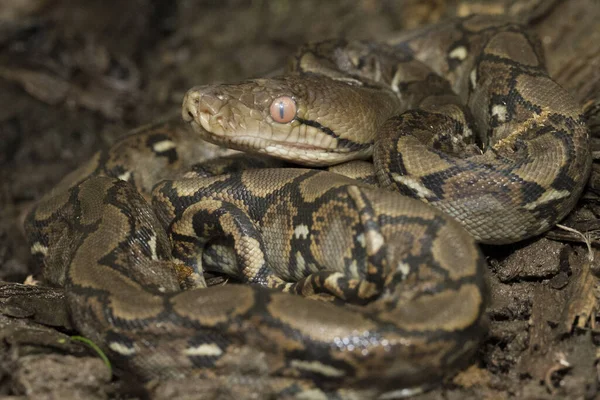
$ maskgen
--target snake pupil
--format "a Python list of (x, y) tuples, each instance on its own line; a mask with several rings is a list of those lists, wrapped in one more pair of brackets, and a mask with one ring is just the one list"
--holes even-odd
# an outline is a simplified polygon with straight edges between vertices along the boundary
[(270, 107), (270, 111), (271, 117), (275, 122), (280, 123), (288, 123), (296, 118), (297, 107), (294, 99), (288, 96), (282, 96), (273, 100)]

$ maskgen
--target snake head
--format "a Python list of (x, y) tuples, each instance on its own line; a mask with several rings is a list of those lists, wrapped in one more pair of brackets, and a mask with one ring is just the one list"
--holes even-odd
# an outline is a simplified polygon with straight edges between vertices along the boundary
[(197, 133), (210, 142), (239, 150), (265, 154), (300, 164), (313, 166), (330, 165), (354, 159), (368, 158), (371, 154), (373, 140), (379, 126), (388, 117), (395, 104), (395, 97), (386, 91), (357, 84), (351, 84), (316, 75), (297, 76), (291, 75), (272, 79), (258, 79), (235, 84), (210, 85), (195, 87), (188, 91), (184, 98), (182, 114), (185, 121), (189, 122)]

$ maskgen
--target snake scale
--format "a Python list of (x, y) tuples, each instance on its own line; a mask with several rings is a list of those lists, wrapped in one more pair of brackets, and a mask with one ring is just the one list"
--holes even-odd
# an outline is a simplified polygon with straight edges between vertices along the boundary
[[(44, 264), (44, 281), (65, 288), (74, 326), (101, 346), (113, 360), (145, 381), (168, 378), (196, 379), (199, 393), (225, 389), (240, 398), (387, 398), (409, 394), (463, 367), (477, 348), (485, 331), (482, 316), (486, 306), (485, 261), (476, 243), (509, 243), (535, 236), (552, 227), (572, 209), (582, 191), (591, 167), (588, 132), (576, 101), (547, 75), (539, 42), (521, 26), (499, 19), (474, 16), (403, 33), (385, 43), (332, 40), (305, 45), (291, 60), (288, 72), (282, 77), (192, 88), (185, 96), (182, 115), (194, 130), (179, 129), (169, 124), (149, 126), (132, 133), (67, 177), (31, 211), (25, 223), (33, 254)], [(202, 139), (234, 149), (266, 154), (296, 165), (283, 168), (281, 162), (217, 151), (228, 158), (203, 162), (208, 144)], [(226, 274), (239, 283), (206, 287), (204, 273)]]

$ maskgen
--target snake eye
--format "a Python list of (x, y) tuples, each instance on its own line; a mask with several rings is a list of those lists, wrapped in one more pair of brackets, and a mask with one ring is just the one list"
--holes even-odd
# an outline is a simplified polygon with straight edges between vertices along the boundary
[(297, 109), (295, 101), (291, 97), (287, 96), (284, 96), (274, 99), (270, 107), (270, 114), (273, 120), (278, 123), (287, 123), (292, 121), (296, 117), (296, 113)]

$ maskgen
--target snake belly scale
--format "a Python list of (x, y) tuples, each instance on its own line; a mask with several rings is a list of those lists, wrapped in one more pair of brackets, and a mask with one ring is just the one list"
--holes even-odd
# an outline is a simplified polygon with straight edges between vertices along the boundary
[[(482, 317), (486, 305), (485, 262), (476, 242), (509, 243), (542, 233), (564, 217), (575, 205), (591, 168), (588, 132), (576, 102), (546, 74), (539, 43), (520, 26), (497, 19), (475, 16), (401, 34), (386, 44), (332, 40), (301, 47), (285, 77), (190, 89), (184, 100), (183, 115), (194, 131), (159, 124), (140, 129), (89, 161), (40, 201), (27, 218), (26, 229), (34, 255), (44, 264), (44, 281), (65, 288), (74, 326), (108, 352), (112, 359), (144, 380), (171, 378), (195, 379), (200, 393), (225, 388), (241, 399), (257, 393), (264, 398), (376, 398), (394, 392), (401, 395), (433, 383), (463, 367), (478, 346), (484, 332)], [(205, 140), (236, 149), (271, 155), (297, 165), (320, 167), (339, 164), (328, 171), (317, 168), (281, 168), (281, 162), (217, 151), (227, 159), (207, 160)], [(206, 271), (230, 276), (241, 284), (206, 287), (203, 276)]]

